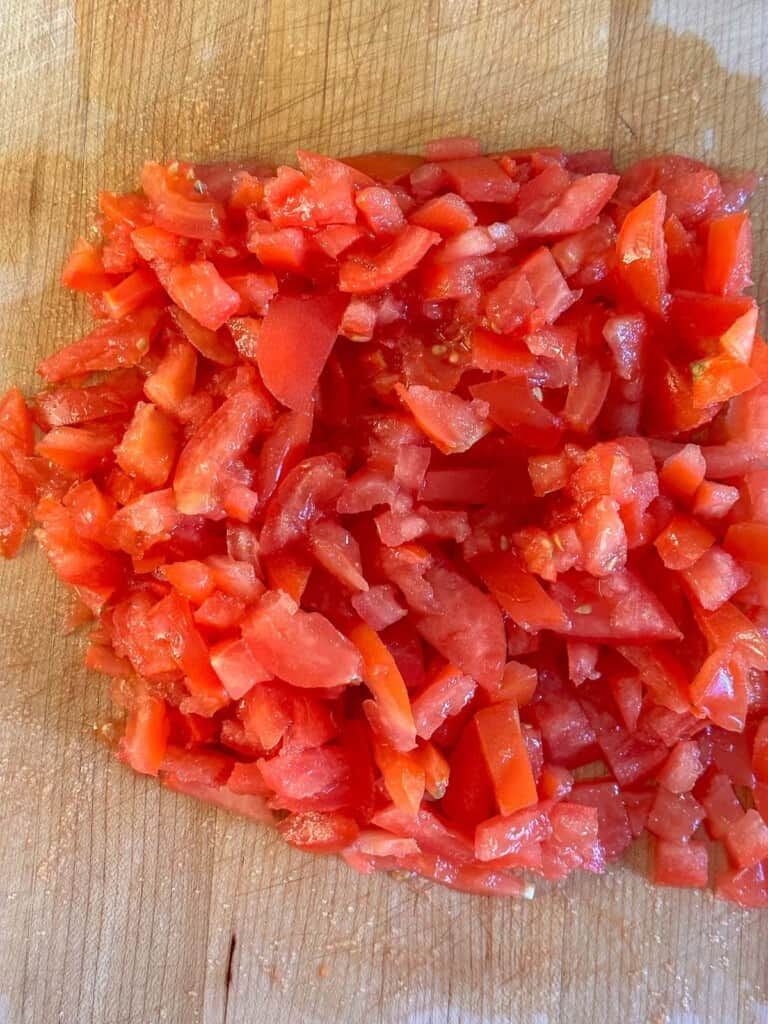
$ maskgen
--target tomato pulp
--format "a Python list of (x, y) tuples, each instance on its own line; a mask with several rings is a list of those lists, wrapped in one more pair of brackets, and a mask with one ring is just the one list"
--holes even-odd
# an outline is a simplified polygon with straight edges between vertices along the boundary
[(78, 622), (88, 623), (87, 666), (109, 677), (125, 723), (117, 755), (133, 769), (231, 811), (278, 824), (285, 841), (303, 850), (338, 854), (359, 871), (403, 869), (465, 892), (530, 896), (534, 877), (557, 881), (578, 870), (600, 872), (643, 832), (653, 837), (653, 879), (660, 885), (704, 887), (746, 906), (768, 906), (768, 352), (757, 332), (746, 183), (679, 156), (644, 160), (618, 175), (607, 152), (569, 153), (555, 147), (484, 154), (478, 140), (464, 137), (428, 142), (423, 156), (378, 153), (340, 160), (300, 150), (297, 166), (146, 164), (138, 192), (99, 195), (99, 242), (76, 241), (62, 283), (87, 295), (96, 325), (37, 366), (45, 387), (29, 402), (14, 388), (0, 400), (0, 552), (13, 557), (33, 521), (42, 550), (79, 600)]

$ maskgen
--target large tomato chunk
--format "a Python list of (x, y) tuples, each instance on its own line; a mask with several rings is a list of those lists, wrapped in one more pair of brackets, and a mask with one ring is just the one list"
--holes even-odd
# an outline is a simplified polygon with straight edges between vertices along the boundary
[(200, 426), (180, 454), (173, 482), (178, 509), (186, 514), (220, 514), (221, 504), (232, 481), (231, 475), (236, 463), (257, 435), (267, 427), (273, 417), (270, 404), (262, 392), (247, 387), (226, 399), (217, 411)]
[(301, 410), (307, 406), (336, 339), (345, 305), (345, 299), (334, 292), (324, 295), (300, 296), (280, 295), (271, 303), (260, 329), (257, 353), (257, 362), (265, 384), (275, 398), (292, 409)]
[(421, 635), (447, 659), (475, 679), (482, 686), (491, 690), (496, 688), (500, 682), (506, 657), (506, 640), (501, 612), (495, 601), (453, 569), (444, 565), (436, 565), (426, 570), (424, 577), (433, 590), (439, 611), (417, 616), (416, 626)]
[(271, 591), (265, 594), (257, 607), (248, 616), (242, 626), (243, 635), (259, 663), (275, 675), (299, 687), (332, 687), (360, 681), (363, 677), (363, 663), (360, 653), (350, 641), (335, 629), (325, 617), (315, 612), (304, 612), (285, 592)]
[(38, 364), (37, 371), (46, 381), (53, 383), (97, 371), (109, 371), (135, 365), (141, 361), (148, 352), (158, 326), (160, 310), (150, 306), (115, 323), (111, 321), (96, 328), (82, 339), (67, 346)]
[(618, 274), (631, 296), (643, 309), (660, 316), (664, 313), (667, 291), (668, 276), (666, 246), (663, 228), (666, 205), (666, 198), (662, 192), (657, 191), (628, 213), (621, 226), (617, 241)]

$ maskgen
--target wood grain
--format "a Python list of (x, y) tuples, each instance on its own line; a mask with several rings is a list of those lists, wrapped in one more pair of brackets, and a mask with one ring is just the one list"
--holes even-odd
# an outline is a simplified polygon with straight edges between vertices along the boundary
[[(643, 852), (603, 879), (581, 878), (528, 904), (466, 898), (418, 884), (357, 877), (337, 861), (294, 854), (264, 830), (161, 790), (113, 762), (92, 733), (108, 706), (100, 683), (81, 669), (81, 640), (60, 635), (66, 599), (31, 546), (16, 563), (0, 568), (0, 878), (0, 1024), (259, 1024), (263, 1022), (370, 1024), (576, 1024), (591, 1021), (757, 1024), (768, 1020), (768, 915), (736, 911), (703, 894), (651, 890), (643, 878)], [(3, 0), (0, 9), (0, 300), (0, 383), (33, 384), (33, 362), (82, 326), (83, 306), (57, 289), (58, 267), (67, 248), (86, 223), (97, 187), (127, 185), (145, 157), (289, 156), (297, 143), (333, 152), (412, 146), (440, 133), (477, 132), (492, 146), (554, 140), (572, 146), (611, 144), (623, 161), (651, 151), (678, 149), (727, 165), (762, 166), (768, 145), (765, 105), (768, 77), (768, 8), (763, 0), (572, 0), (568, 4), (537, 0), (174, 0)], [(765, 192), (755, 202), (762, 296), (768, 284)]]

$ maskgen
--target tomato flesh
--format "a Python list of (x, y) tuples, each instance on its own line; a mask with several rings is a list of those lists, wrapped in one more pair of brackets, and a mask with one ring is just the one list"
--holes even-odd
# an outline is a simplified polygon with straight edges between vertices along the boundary
[(754, 183), (681, 156), (649, 157), (617, 175), (607, 152), (569, 153), (553, 146), (484, 155), (479, 139), (460, 136), (428, 141), (423, 154), (371, 153), (342, 160), (301, 150), (297, 165), (146, 163), (139, 192), (99, 194), (100, 242), (77, 240), (61, 274), (64, 286), (86, 294), (97, 323), (91, 331), (39, 363), (44, 388), (29, 405), (16, 388), (0, 398), (0, 555), (13, 557), (30, 527), (91, 628), (85, 664), (111, 678), (113, 699), (125, 717), (117, 757), (165, 786), (261, 822), (279, 811), (282, 837), (298, 849), (338, 854), (359, 871), (404, 870), (463, 892), (529, 896), (531, 876), (560, 881), (575, 871), (601, 872), (645, 831), (653, 836), (651, 872), (656, 884), (702, 888), (715, 864), (715, 894), (745, 906), (768, 906), (768, 358), (752, 296), (752, 226), (743, 206)]

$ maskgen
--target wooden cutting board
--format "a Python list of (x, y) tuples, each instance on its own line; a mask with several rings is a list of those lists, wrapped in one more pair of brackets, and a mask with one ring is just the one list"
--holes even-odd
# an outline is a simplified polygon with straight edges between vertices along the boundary
[[(17, 562), (0, 570), (0, 1024), (262, 1024), (327, 1024), (578, 1024), (582, 1022), (755, 1024), (768, 1021), (768, 913), (741, 912), (700, 893), (651, 890), (645, 880), (643, 851), (604, 878), (578, 878), (528, 904), (463, 897), (422, 884), (358, 877), (339, 862), (293, 853), (267, 831), (166, 792), (115, 763), (93, 735), (108, 706), (101, 683), (81, 669), (82, 640), (61, 633), (68, 601), (31, 545)], [(376, 148), (408, 148), (439, 134), (476, 133), (491, 147), (553, 141), (573, 148), (612, 145), (622, 161), (673, 148), (726, 165), (760, 166), (768, 149), (768, 6), (764, 0), (284, 0), (3, 0), (0, 10), (0, 304), (0, 384), (32, 385), (35, 360), (75, 334), (83, 322), (83, 302), (61, 293), (56, 280), (65, 251), (85, 226), (97, 188), (127, 186), (146, 157), (203, 159), (256, 154), (287, 159), (297, 145), (341, 154)], [(762, 283), (768, 283), (765, 193), (755, 203)]]

